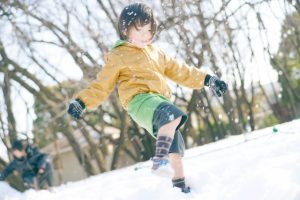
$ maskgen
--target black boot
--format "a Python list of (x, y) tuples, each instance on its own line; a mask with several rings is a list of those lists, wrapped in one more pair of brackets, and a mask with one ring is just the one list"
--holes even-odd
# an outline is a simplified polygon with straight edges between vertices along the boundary
[(177, 187), (182, 189), (180, 190), (184, 193), (190, 193), (190, 187), (185, 185), (185, 178), (180, 178), (178, 179), (173, 179), (173, 181), (172, 179), (173, 187)]

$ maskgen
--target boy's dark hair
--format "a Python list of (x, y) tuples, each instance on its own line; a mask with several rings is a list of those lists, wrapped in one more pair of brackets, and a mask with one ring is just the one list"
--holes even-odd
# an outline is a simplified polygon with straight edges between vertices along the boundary
[(22, 140), (15, 140), (12, 145), (12, 150), (17, 150), (21, 151), (25, 149), (25, 145)]
[(143, 26), (149, 23), (151, 24), (151, 29), (153, 37), (154, 36), (156, 32), (156, 24), (154, 16), (151, 8), (147, 5), (143, 3), (134, 3), (125, 7), (122, 11), (119, 18), (118, 25), (118, 30), (120, 38), (120, 39), (124, 40), (128, 38), (127, 37), (123, 32), (128, 33), (129, 28), (133, 27), (137, 28), (137, 26)]

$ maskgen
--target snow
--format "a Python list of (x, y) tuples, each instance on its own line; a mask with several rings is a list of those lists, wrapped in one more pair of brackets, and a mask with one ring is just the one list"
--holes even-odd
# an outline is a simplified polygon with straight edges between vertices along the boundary
[(151, 163), (150, 161), (136, 164), (136, 165), (95, 176), (89, 178), (78, 182), (71, 182), (61, 186), (53, 188), (52, 192), (45, 190), (39, 191), (29, 190), (23, 193), (20, 193), (11, 188), (4, 182), (0, 182), (0, 200), (76, 200), (88, 199), (91, 200), (111, 199), (116, 200), (147, 200), (160, 199), (165, 200), (169, 199), (176, 200), (182, 199), (213, 200), (300, 200), (300, 120), (295, 120), (288, 123), (276, 125), (278, 132), (273, 132), (273, 127), (271, 127), (237, 136), (233, 136), (218, 142), (187, 150), (184, 160), (186, 175), (186, 181), (192, 188), (192, 193), (188, 194), (183, 194), (178, 189), (172, 188), (170, 180), (167, 178), (159, 177), (151, 174), (149, 167)]

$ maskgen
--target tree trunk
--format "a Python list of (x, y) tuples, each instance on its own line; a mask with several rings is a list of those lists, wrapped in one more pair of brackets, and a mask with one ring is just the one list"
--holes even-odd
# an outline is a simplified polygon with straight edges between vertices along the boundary
[(123, 111), (120, 119), (121, 125), (121, 129), (119, 140), (115, 148), (111, 165), (111, 170), (112, 170), (116, 169), (118, 160), (119, 158), (120, 152), (124, 144), (126, 132), (128, 131), (127, 114), (125, 111)]
[(95, 158), (100, 172), (105, 172), (108, 170), (105, 167), (106, 162), (104, 157), (102, 153), (98, 147), (97, 146), (97, 145), (93, 140), (83, 124), (80, 122), (78, 122), (79, 127), (81, 131), (88, 143), (91, 150), (91, 152)]

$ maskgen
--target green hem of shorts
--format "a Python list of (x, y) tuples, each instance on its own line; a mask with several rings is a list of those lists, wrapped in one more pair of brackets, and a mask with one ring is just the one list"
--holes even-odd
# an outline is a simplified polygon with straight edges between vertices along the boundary
[(167, 98), (159, 94), (145, 93), (134, 96), (134, 98), (129, 102), (128, 107), (128, 113), (135, 122), (140, 126), (144, 128), (155, 138), (153, 131), (153, 121), (152, 123), (154, 113), (157, 107), (163, 102), (170, 102)]

